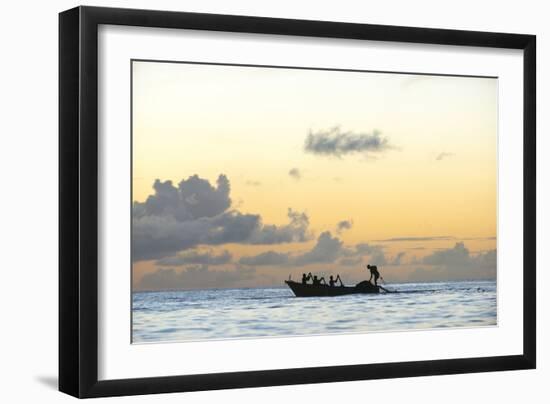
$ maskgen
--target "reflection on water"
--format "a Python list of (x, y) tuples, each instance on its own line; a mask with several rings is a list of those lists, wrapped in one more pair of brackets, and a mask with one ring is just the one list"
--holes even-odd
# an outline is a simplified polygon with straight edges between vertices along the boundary
[(391, 288), (401, 293), (370, 295), (351, 295), (334, 297), (296, 298), (287, 287), (271, 288), (221, 289), (181, 291), (137, 292), (133, 293), (133, 342), (153, 342), (257, 337), (311, 335), (451, 327), (469, 327), (497, 325), (496, 281), (470, 281), (465, 282), (392, 284)]

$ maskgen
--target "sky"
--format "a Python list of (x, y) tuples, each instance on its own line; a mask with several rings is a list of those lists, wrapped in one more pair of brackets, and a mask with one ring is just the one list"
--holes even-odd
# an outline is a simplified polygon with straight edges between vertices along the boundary
[(132, 65), (132, 124), (133, 160), (132, 265), (134, 290), (254, 287), (280, 285), (290, 276), (298, 280), (302, 273), (338, 274), (350, 285), (369, 276), (363, 266), (376, 263), (386, 282), (404, 282), (496, 278), (497, 169), (497, 79), (341, 71), (134, 61)]

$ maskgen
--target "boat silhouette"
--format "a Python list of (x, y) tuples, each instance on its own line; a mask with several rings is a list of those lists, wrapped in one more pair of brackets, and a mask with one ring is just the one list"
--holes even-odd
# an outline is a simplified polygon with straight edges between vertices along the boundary
[(315, 297), (338, 296), (354, 294), (373, 294), (380, 293), (381, 287), (373, 284), (369, 281), (363, 281), (354, 286), (332, 286), (325, 284), (319, 284), (315, 285), (311, 284), (306, 284), (289, 280), (284, 280), (288, 287), (292, 290), (296, 297)]

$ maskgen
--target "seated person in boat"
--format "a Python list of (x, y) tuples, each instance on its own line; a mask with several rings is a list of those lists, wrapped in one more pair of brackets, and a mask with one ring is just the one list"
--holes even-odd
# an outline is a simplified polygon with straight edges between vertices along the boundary
[(303, 272), (302, 279), (302, 284), (305, 285), (306, 285), (309, 280), (311, 280), (312, 276), (311, 272), (307, 275), (304, 273)]
[(374, 277), (374, 284), (377, 285), (377, 281), (380, 277), (380, 273), (379, 273), (376, 265), (367, 265), (367, 268), (370, 270), (371, 276), (369, 280), (370, 283), (373, 277)]
[(318, 278), (317, 275), (314, 275), (313, 278), (313, 283), (312, 281), (313, 286), (320, 286), (321, 284), (326, 285), (326, 281), (325, 281), (324, 277)]
[(334, 287), (336, 284), (336, 282), (340, 281), (340, 285), (343, 286), (343, 284), (341, 280), (340, 275), (338, 274), (336, 279), (335, 280), (331, 274), (329, 280), (329, 285), (330, 287)]

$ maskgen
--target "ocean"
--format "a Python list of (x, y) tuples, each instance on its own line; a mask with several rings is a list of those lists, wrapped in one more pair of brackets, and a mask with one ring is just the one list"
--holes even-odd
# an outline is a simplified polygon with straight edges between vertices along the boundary
[(461, 281), (457, 282), (410, 283), (385, 285), (390, 290), (400, 291), (396, 293), (352, 295), (333, 297), (318, 297), (296, 298), (288, 287), (153, 291), (133, 293), (132, 326), (132, 342), (139, 343), (221, 339), (316, 335), (462, 327), (496, 326), (497, 322), (496, 281)]

